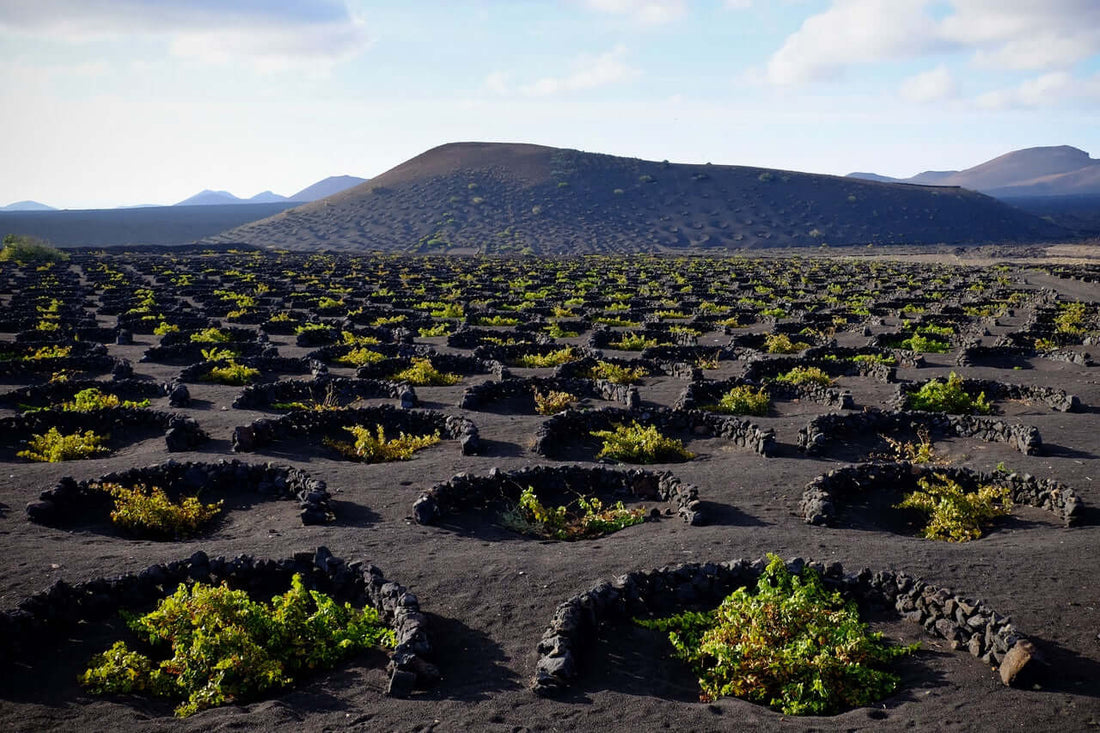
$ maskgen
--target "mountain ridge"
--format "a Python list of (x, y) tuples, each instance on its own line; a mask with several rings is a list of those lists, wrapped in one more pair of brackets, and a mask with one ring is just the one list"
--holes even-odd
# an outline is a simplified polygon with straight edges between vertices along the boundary
[(964, 170), (956, 171), (925, 171), (909, 178), (893, 178), (873, 173), (850, 173), (849, 177), (883, 182), (958, 186), (1000, 198), (1067, 195), (1100, 194), (1100, 159), (1092, 159), (1086, 151), (1067, 145), (1028, 148), (1012, 151)]
[(462, 142), (434, 147), (367, 181), (329, 197), (229, 230), (207, 240), (299, 249), (562, 254), (669, 251), (881, 243), (944, 243), (1034, 241), (1066, 234), (1062, 229), (983, 195), (953, 187), (922, 187), (755, 167), (658, 162), (521, 143)]

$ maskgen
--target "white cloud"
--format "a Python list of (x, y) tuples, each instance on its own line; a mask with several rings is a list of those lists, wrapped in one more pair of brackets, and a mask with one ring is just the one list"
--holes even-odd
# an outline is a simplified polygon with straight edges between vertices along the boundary
[(916, 56), (931, 49), (934, 42), (934, 22), (923, 12), (929, 0), (834, 0), (833, 5), (825, 12), (809, 17), (770, 59), (766, 69), (766, 79), (781, 86), (834, 78), (848, 66), (901, 57)]
[(585, 0), (585, 4), (592, 10), (629, 17), (639, 24), (651, 26), (665, 24), (676, 20), (686, 14), (687, 10), (686, 0)]
[(570, 92), (589, 90), (628, 81), (639, 76), (640, 72), (626, 61), (627, 49), (621, 45), (609, 51), (595, 56), (586, 54), (577, 57), (571, 64), (572, 70), (565, 75), (542, 77), (532, 82), (512, 86), (510, 73), (498, 71), (489, 74), (484, 83), (485, 89), (494, 94), (510, 94), (514, 92), (531, 97), (545, 97)]
[(1100, 3), (1089, 0), (953, 0), (954, 12), (943, 19), (939, 28), (940, 35), (945, 39), (975, 50), (975, 60), (983, 65), (1001, 69), (1034, 70), (1063, 68), (1100, 52)]
[(287, 0), (276, 4), (254, 0), (17, 0), (0, 4), (0, 32), (44, 37), (67, 43), (134, 37), (157, 37), (165, 39), (174, 55), (211, 63), (227, 63), (243, 60), (262, 70), (274, 70), (302, 64), (325, 67), (359, 54), (370, 44), (363, 20), (352, 15), (345, 4), (337, 0)]
[(958, 88), (951, 73), (945, 66), (941, 65), (933, 69), (910, 77), (904, 80), (900, 88), (900, 93), (903, 98), (916, 103), (927, 103), (954, 97)]
[(996, 110), (1015, 108), (1028, 108), (1049, 107), (1069, 103), (1092, 105), (1100, 104), (1100, 74), (1083, 79), (1075, 78), (1067, 72), (1057, 71), (1026, 80), (1016, 87), (988, 92), (978, 97), (977, 104), (982, 108)]
[(834, 0), (828, 9), (808, 18), (769, 59), (765, 77), (774, 84), (791, 85), (833, 78), (852, 66), (952, 52), (962, 54), (980, 66), (1004, 70), (1068, 70), (1071, 65), (1100, 54), (1100, 2), (1090, 0), (982, 0)]
[(511, 75), (507, 72), (497, 71), (489, 74), (486, 78), (484, 84), (485, 89), (494, 94), (504, 95), (510, 93), (510, 79)]

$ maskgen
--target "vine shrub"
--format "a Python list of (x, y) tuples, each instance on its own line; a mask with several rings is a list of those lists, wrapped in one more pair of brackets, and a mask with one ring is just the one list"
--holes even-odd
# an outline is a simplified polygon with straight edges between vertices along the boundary
[(376, 351), (369, 349), (364, 346), (351, 348), (347, 353), (334, 359), (336, 363), (354, 367), (358, 367), (380, 362), (384, 360), (384, 355)]
[(629, 333), (622, 336), (620, 340), (608, 343), (611, 348), (628, 351), (640, 351), (648, 348), (657, 346), (659, 341), (655, 338), (647, 338), (642, 335), (634, 333)]
[(404, 381), (416, 386), (447, 386), (459, 383), (463, 377), (457, 375), (439, 371), (428, 358), (413, 358), (410, 367), (393, 375), (392, 380), (397, 381)]
[(927, 427), (921, 426), (917, 431), (917, 440), (904, 442), (885, 435), (879, 435), (893, 449), (893, 455), (885, 456), (886, 459), (894, 461), (905, 461), (916, 464), (947, 465), (950, 461), (946, 458), (938, 455)]
[(763, 387), (755, 389), (747, 385), (739, 385), (734, 387), (721, 397), (717, 404), (708, 406), (704, 409), (729, 414), (763, 416), (767, 415), (771, 406), (771, 399)]
[(39, 462), (55, 462), (86, 459), (110, 453), (110, 449), (104, 445), (110, 436), (96, 434), (93, 430), (64, 435), (55, 427), (51, 427), (45, 434), (33, 434), (28, 441), (28, 449), (18, 452), (16, 456)]
[(972, 492), (966, 492), (959, 483), (940, 473), (918, 479), (918, 490), (909, 493), (895, 508), (916, 509), (927, 515), (928, 519), (921, 533), (925, 538), (952, 542), (964, 542), (980, 538), (992, 520), (1011, 513), (1012, 502), (1011, 491), (1007, 486), (985, 485)]
[(203, 504), (196, 496), (182, 497), (178, 503), (172, 501), (161, 487), (139, 484), (131, 488), (113, 483), (102, 483), (100, 488), (114, 499), (114, 507), (110, 514), (112, 522), (131, 532), (170, 538), (186, 538), (194, 535), (221, 513), (224, 501), (209, 504)]
[(792, 342), (791, 338), (786, 334), (767, 334), (765, 337), (765, 349), (767, 353), (778, 354), (793, 354), (809, 348), (810, 344), (803, 342)]
[(589, 539), (606, 535), (645, 521), (645, 508), (626, 509), (621, 501), (607, 508), (597, 497), (578, 496), (576, 500), (567, 506), (547, 507), (539, 501), (533, 488), (524, 489), (517, 504), (506, 511), (502, 517), (502, 524), (511, 530), (534, 536), (562, 540)]
[(122, 400), (116, 395), (105, 393), (94, 386), (77, 392), (72, 401), (60, 403), (59, 408), (64, 411), (88, 412), (96, 410), (121, 407), (126, 408), (148, 408), (151, 402), (147, 399), (139, 401)]
[(409, 436), (402, 432), (396, 439), (386, 439), (383, 426), (377, 425), (375, 435), (365, 426), (357, 425), (343, 428), (355, 437), (354, 443), (327, 439), (323, 442), (346, 457), (369, 463), (375, 463), (410, 460), (415, 452), (439, 443), (441, 439), (438, 433), (433, 435)]
[(261, 374), (259, 369), (240, 364), (230, 359), (226, 365), (216, 366), (205, 376), (206, 381), (233, 386), (242, 386), (250, 384)]
[(791, 369), (775, 377), (776, 381), (794, 384), (817, 384), (823, 386), (829, 386), (833, 384), (833, 381), (829, 374), (819, 367), (810, 366), (806, 367), (799, 366)]
[(907, 404), (910, 409), (953, 414), (991, 414), (995, 409), (987, 400), (983, 391), (975, 399), (964, 388), (962, 378), (952, 371), (945, 382), (935, 379), (926, 383), (917, 391), (908, 395)]
[(596, 458), (608, 457), (630, 463), (643, 463), (680, 462), (690, 460), (695, 457), (693, 453), (687, 451), (681, 441), (662, 435), (655, 426), (643, 426), (634, 421), (631, 425), (617, 425), (613, 430), (593, 431), (592, 435), (603, 440), (603, 445)]
[(572, 347), (566, 347), (562, 349), (553, 351), (545, 355), (537, 354), (529, 354), (518, 357), (515, 361), (514, 365), (519, 367), (536, 368), (554, 367), (568, 362), (575, 361), (578, 357)]
[(919, 353), (947, 353), (951, 347), (949, 343), (937, 340), (918, 333), (914, 334), (891, 345), (894, 348), (899, 348)]
[(211, 327), (190, 335), (190, 341), (194, 343), (227, 343), (231, 341), (231, 335), (215, 327)]
[(743, 587), (725, 598), (718, 608), (708, 613), (688, 612), (670, 618), (638, 621), (643, 626), (668, 633), (677, 656), (687, 661), (698, 675), (703, 700), (710, 701), (725, 696), (735, 696), (776, 709), (787, 715), (830, 715), (849, 708), (873, 704), (896, 690), (901, 678), (883, 668), (892, 660), (915, 651), (918, 646), (889, 646), (860, 619), (855, 604), (826, 589), (819, 573), (807, 568), (799, 576), (790, 572), (779, 557), (769, 554), (770, 562), (758, 581), (755, 592)]
[(589, 370), (588, 377), (594, 379), (603, 379), (614, 384), (629, 385), (635, 385), (640, 384), (642, 379), (649, 374), (645, 367), (635, 367), (623, 366), (602, 360)]
[(104, 653), (94, 657), (79, 681), (97, 694), (143, 694), (177, 700), (176, 715), (182, 718), (207, 708), (254, 699), (268, 691), (289, 685), (312, 670), (331, 668), (348, 656), (372, 646), (394, 646), (394, 632), (382, 626), (378, 612), (371, 608), (355, 609), (346, 603), (341, 605), (323, 593), (305, 590), (301, 576), (295, 574), (289, 592), (272, 598), (269, 603), (254, 602), (245, 592), (208, 584), (180, 585), (174, 594), (159, 602), (156, 609), (144, 615), (128, 617), (128, 625), (163, 658), (157, 659), (129, 649), (121, 640)]
[(536, 407), (536, 412), (541, 415), (551, 415), (559, 413), (569, 409), (576, 400), (576, 396), (568, 392), (551, 390), (544, 394), (540, 392), (536, 389), (534, 393), (534, 399)]

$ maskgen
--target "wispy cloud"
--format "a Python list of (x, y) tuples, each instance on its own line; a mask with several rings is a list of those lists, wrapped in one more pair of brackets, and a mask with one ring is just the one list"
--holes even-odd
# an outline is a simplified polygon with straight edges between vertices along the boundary
[(370, 41), (363, 19), (354, 16), (343, 2), (335, 0), (292, 0), (276, 3), (248, 0), (20, 0), (0, 4), (0, 33), (46, 37), (54, 41), (71, 43), (131, 37), (162, 37), (174, 55), (210, 63), (246, 62), (261, 70), (274, 70), (303, 64), (327, 66), (355, 56), (367, 47)]
[(626, 17), (642, 25), (651, 26), (662, 25), (677, 20), (685, 15), (687, 11), (687, 5), (686, 0), (584, 0), (586, 5), (592, 10)]
[(950, 72), (945, 66), (941, 65), (933, 69), (904, 79), (900, 88), (901, 97), (909, 101), (919, 103), (928, 103), (943, 100), (955, 96), (957, 89), (956, 81)]
[(559, 76), (547, 76), (528, 83), (513, 84), (511, 73), (498, 71), (491, 73), (484, 82), (485, 89), (495, 94), (508, 94), (517, 93), (530, 97), (546, 97), (565, 93), (589, 90), (621, 83), (638, 77), (641, 73), (627, 62), (627, 47), (620, 45), (607, 52), (597, 55), (584, 54), (574, 59), (569, 72)]
[[(887, 61), (896, 61), (953, 53), (981, 67), (1010, 71), (1028, 70), (1069, 72), (1072, 65), (1100, 54), (1100, 4), (1094, 0), (951, 0), (945, 3), (932, 0), (834, 0), (826, 10), (808, 18), (769, 59), (764, 77), (775, 85), (795, 85), (835, 78), (851, 67)], [(912, 83), (929, 85), (937, 79), (928, 77)], [(927, 91), (913, 86), (910, 91), (919, 94)]]
[(1100, 105), (1100, 74), (1084, 78), (1077, 78), (1065, 71), (1056, 71), (1025, 80), (1015, 87), (993, 91), (980, 95), (977, 100), (978, 106), (990, 110), (1049, 107), (1071, 104), (1094, 106)]
[(928, 0), (835, 0), (830, 9), (806, 19), (798, 31), (788, 37), (783, 45), (767, 62), (766, 79), (778, 85), (792, 85), (834, 78), (851, 66), (876, 62), (892, 58), (911, 57), (929, 50), (935, 37), (933, 20), (923, 12)]

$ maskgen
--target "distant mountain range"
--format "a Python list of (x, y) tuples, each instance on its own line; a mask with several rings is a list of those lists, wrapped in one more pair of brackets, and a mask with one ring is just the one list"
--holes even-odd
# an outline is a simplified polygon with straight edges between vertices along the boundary
[[(175, 204), (175, 206), (236, 205), (287, 203), (295, 204), (312, 202), (367, 181), (368, 179), (345, 175), (327, 177), (306, 187), (289, 197), (285, 197), (268, 190), (246, 199), (240, 198), (227, 191), (206, 189), (186, 199)], [(34, 201), (21, 201), (0, 207), (0, 212), (56, 211), (59, 209)], [(121, 206), (115, 208), (122, 209), (147, 208), (160, 208), (156, 205), (145, 204), (134, 206)]]
[(1092, 159), (1087, 152), (1070, 146), (1033, 147), (1014, 151), (962, 171), (925, 171), (909, 178), (900, 179), (862, 172), (850, 173), (849, 177), (883, 182), (946, 186), (958, 186), (1004, 199), (1043, 196), (1067, 196), (1100, 195), (1100, 159)]
[(264, 191), (247, 199), (240, 198), (226, 191), (215, 191), (207, 189), (174, 205), (179, 206), (246, 204), (291, 202), (298, 203), (306, 203), (318, 200), (367, 181), (368, 179), (345, 175), (328, 177), (309, 186), (288, 197), (284, 197), (269, 190)]
[(742, 166), (657, 162), (534, 145), (468, 142), (447, 144), (428, 151), (364, 183), (336, 194), (224, 232), (206, 241), (303, 250), (516, 253), (567, 255), (598, 253), (672, 252), (877, 243), (936, 244), (1043, 241), (1068, 235), (1063, 228), (982, 194), (958, 188), (928, 187)]
[(55, 211), (56, 209), (47, 205), (34, 201), (26, 200), (13, 203), (6, 206), (0, 207), (0, 212), (35, 211)]

